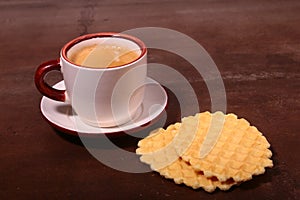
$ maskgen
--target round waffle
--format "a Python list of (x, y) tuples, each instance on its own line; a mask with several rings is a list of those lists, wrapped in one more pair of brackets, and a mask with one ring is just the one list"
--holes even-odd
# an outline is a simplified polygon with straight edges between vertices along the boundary
[[(164, 177), (169, 179), (173, 179), (176, 184), (184, 184), (195, 189), (202, 188), (208, 192), (213, 192), (217, 187), (223, 190), (227, 190), (233, 185), (237, 183), (233, 181), (221, 182), (214, 178), (207, 178), (203, 173), (199, 171), (195, 171), (191, 165), (187, 162), (183, 161), (176, 153), (176, 151), (173, 151), (174, 155), (166, 155), (162, 152), (153, 156), (153, 153), (158, 151), (171, 144), (173, 139), (178, 132), (181, 124), (177, 123), (169, 126), (166, 130), (162, 129), (157, 130), (152, 132), (148, 137), (142, 140), (138, 144), (139, 148), (135, 151), (141, 155), (141, 161), (146, 163), (150, 165), (152, 169), (160, 173)], [(156, 168), (153, 166), (161, 165), (162, 162), (164, 166), (163, 168)], [(167, 158), (173, 157), (174, 161), (169, 161), (171, 160)], [(170, 150), (169, 154), (173, 152)]]

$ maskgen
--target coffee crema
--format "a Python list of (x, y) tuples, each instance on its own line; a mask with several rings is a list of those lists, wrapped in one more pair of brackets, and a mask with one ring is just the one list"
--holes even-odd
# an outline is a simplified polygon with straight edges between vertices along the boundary
[(74, 52), (69, 56), (69, 60), (77, 65), (84, 67), (97, 68), (110, 68), (122, 66), (131, 62), (137, 59), (139, 56), (138, 50), (131, 50), (128, 48), (115, 45), (102, 44), (104, 45), (92, 44), (94, 45), (85, 46), (79, 49)]

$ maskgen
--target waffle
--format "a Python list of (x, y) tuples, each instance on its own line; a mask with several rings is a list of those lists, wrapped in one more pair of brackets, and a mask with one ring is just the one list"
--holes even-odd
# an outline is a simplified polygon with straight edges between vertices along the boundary
[[(196, 116), (192, 119), (199, 122), (199, 127), (196, 134), (196, 139), (193, 141), (188, 150), (181, 155), (183, 160), (190, 163), (196, 171), (202, 171), (206, 177), (217, 177), (218, 180), (222, 182), (231, 179), (237, 182), (247, 181), (251, 179), (253, 174), (254, 175), (264, 174), (266, 167), (272, 167), (273, 163), (271, 159), (272, 153), (269, 149), (270, 145), (264, 136), (254, 126), (250, 126), (249, 122), (244, 119), (238, 119), (236, 115), (232, 114), (225, 115), (219, 111), (213, 114), (206, 112)], [(208, 130), (213, 125), (215, 130), (222, 130), (216, 135), (213, 130), (211, 134)], [(206, 152), (207, 154), (201, 155), (202, 152)], [(209, 123), (216, 119), (214, 123)], [(206, 123), (200, 123), (204, 121)], [(217, 142), (213, 144), (215, 140)]]
[[(161, 149), (171, 144), (173, 139), (178, 132), (181, 124), (177, 123), (169, 126), (166, 130), (162, 129), (157, 130), (152, 132), (148, 137), (142, 140), (138, 144), (139, 148), (135, 151), (141, 155), (141, 161), (146, 163), (150, 165), (152, 169), (158, 172), (163, 176), (168, 179), (173, 179), (176, 184), (184, 184), (195, 189), (202, 188), (208, 192), (213, 192), (217, 187), (223, 190), (227, 190), (237, 182), (230, 180), (225, 182), (221, 182), (214, 178), (208, 178), (204, 176), (203, 172), (199, 171), (195, 171), (191, 165), (187, 162), (183, 161), (180, 157), (179, 158), (174, 150), (176, 160), (171, 162), (170, 159), (166, 157), (164, 153), (157, 154), (153, 156), (152, 152), (157, 152)], [(159, 168), (155, 167), (158, 161), (160, 167), (162, 162), (163, 168)], [(174, 155), (168, 157), (173, 157), (174, 160)]]

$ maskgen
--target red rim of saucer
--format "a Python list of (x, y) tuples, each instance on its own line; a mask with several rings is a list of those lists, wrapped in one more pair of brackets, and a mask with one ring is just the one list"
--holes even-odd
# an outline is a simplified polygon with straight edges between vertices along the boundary
[[(72, 128), (65, 127), (64, 125), (58, 124), (54, 122), (49, 118), (48, 118), (44, 106), (47, 104), (43, 103), (46, 99), (49, 99), (47, 97), (43, 97), (41, 100), (40, 105), (40, 111), (42, 115), (42, 116), (48, 123), (50, 125), (55, 129), (67, 135), (77, 136), (90, 137), (97, 137), (103, 135), (111, 135), (109, 136), (122, 135), (127, 134), (129, 130), (129, 135), (134, 134), (134, 133), (150, 127), (158, 121), (161, 117), (164, 112), (162, 111), (167, 109), (169, 104), (168, 97), (167, 93), (163, 86), (160, 85), (161, 90), (160, 91), (164, 93), (165, 98), (166, 98), (164, 102), (163, 110), (151, 119), (144, 121), (143, 119), (144, 122), (139, 124), (139, 125), (128, 128), (117, 130), (105, 132), (98, 133), (82, 132), (78, 132), (77, 130), (73, 130)], [(61, 82), (57, 83), (58, 84)]]

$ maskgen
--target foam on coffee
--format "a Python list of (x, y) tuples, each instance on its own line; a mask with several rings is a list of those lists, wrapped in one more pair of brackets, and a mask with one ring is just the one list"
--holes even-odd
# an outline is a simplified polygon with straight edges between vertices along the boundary
[[(131, 62), (135, 60), (139, 57), (140, 53), (136, 48), (129, 47), (124, 44), (125, 39), (115, 38), (113, 40), (109, 39), (108, 41), (97, 43), (94, 42), (89, 44), (82, 44), (78, 47), (72, 51), (68, 57), (70, 61), (80, 66), (86, 67), (97, 68), (110, 68), (115, 67), (122, 66)], [(121, 41), (115, 41), (119, 39)], [(132, 43), (134, 42), (128, 41)], [(85, 42), (80, 42), (83, 43)]]

